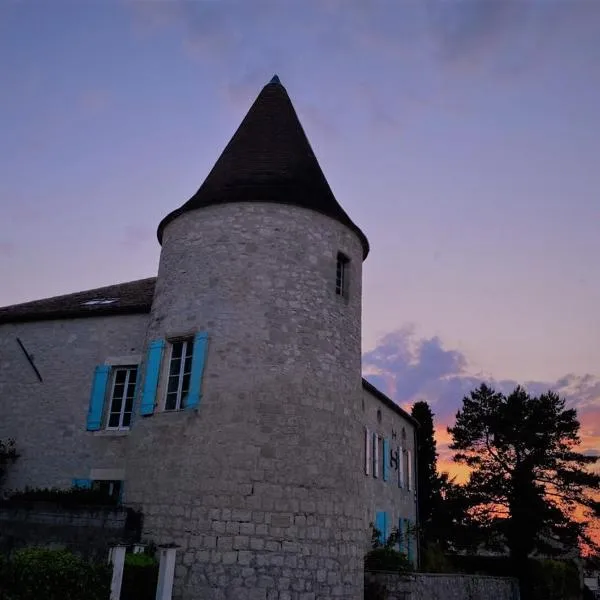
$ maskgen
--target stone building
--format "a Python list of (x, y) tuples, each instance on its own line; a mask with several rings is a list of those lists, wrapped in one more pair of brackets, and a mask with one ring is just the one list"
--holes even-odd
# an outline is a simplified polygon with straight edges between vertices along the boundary
[[(5, 487), (102, 486), (144, 512), (144, 536), (158, 544), (178, 544), (174, 598), (299, 600), (362, 597), (364, 554), (371, 538), (371, 521), (384, 533), (416, 523), (414, 419), (361, 377), (361, 266), (369, 251), (368, 239), (338, 204), (320, 168), (284, 87), (276, 76), (262, 91), (198, 191), (182, 206), (164, 217), (157, 230), (162, 249), (157, 277), (7, 307), (0, 309), (0, 438), (15, 437), (20, 454)], [(417, 546), (409, 535), (403, 543), (412, 560), (417, 561)]]

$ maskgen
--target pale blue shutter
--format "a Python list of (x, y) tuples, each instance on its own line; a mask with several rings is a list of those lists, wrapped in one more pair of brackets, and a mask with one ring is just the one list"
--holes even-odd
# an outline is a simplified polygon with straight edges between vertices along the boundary
[(92, 480), (88, 479), (73, 479), (72, 482), (72, 487), (82, 489), (91, 489), (92, 485)]
[(379, 532), (379, 543), (384, 544), (387, 539), (387, 531), (386, 533), (387, 525), (387, 514), (382, 511), (377, 511), (376, 514), (375, 527)]
[(200, 332), (195, 335), (193, 350), (192, 366), (189, 392), (185, 404), (185, 408), (192, 409), (197, 409), (199, 405), (202, 395), (202, 381), (208, 342), (208, 334), (205, 332)]
[(95, 369), (87, 418), (87, 431), (94, 431), (100, 430), (102, 422), (102, 418), (107, 385), (110, 371), (110, 366), (106, 365), (98, 365)]
[(386, 438), (383, 441), (382, 459), (383, 471), (383, 480), (387, 482), (389, 475), (390, 450), (389, 442)]
[(141, 416), (148, 416), (153, 414), (161, 364), (163, 350), (165, 344), (164, 340), (154, 340), (148, 349), (143, 391), (140, 409)]
[(411, 543), (412, 533), (409, 528), (411, 528), (409, 519), (405, 519), (406, 543), (406, 554), (410, 563), (413, 559), (412, 554), (412, 545)]

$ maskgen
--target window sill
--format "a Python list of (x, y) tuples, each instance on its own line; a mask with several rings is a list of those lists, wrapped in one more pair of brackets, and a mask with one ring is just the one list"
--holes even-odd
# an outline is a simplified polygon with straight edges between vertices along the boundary
[(105, 437), (123, 437), (128, 435), (130, 430), (109, 430), (106, 429), (93, 432), (94, 436)]

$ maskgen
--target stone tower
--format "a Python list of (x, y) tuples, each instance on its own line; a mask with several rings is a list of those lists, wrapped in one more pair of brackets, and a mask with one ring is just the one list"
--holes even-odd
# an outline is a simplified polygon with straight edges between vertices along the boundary
[[(138, 419), (129, 437), (125, 502), (140, 506), (145, 514), (145, 534), (157, 543), (179, 544), (174, 598), (299, 600), (339, 598), (362, 599), (362, 562), (366, 532), (361, 448), (364, 434), (358, 416), (361, 409), (361, 270), (368, 251), (368, 240), (338, 204), (320, 168), (284, 87), (276, 76), (262, 91), (199, 190), (189, 201), (163, 219), (157, 231), (162, 250), (146, 345), (165, 343), (154, 408)], [(207, 340), (199, 401), (191, 410), (166, 410), (169, 343), (203, 332)]]

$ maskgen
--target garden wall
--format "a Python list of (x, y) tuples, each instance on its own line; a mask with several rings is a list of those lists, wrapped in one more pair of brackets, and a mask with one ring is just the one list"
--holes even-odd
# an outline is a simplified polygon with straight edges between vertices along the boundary
[(394, 573), (365, 573), (365, 588), (370, 583), (384, 585), (388, 593), (388, 600), (519, 600), (519, 590), (517, 580), (512, 578), (457, 574), (434, 574), (420, 573), (405, 575)]
[(0, 554), (10, 554), (14, 549), (36, 546), (50, 548), (66, 548), (89, 559), (106, 560), (109, 547), (117, 543), (133, 543), (139, 540), (141, 522), (132, 512), (122, 508), (102, 507), (67, 509), (49, 505), (41, 504), (37, 506), (25, 508), (0, 508)]

